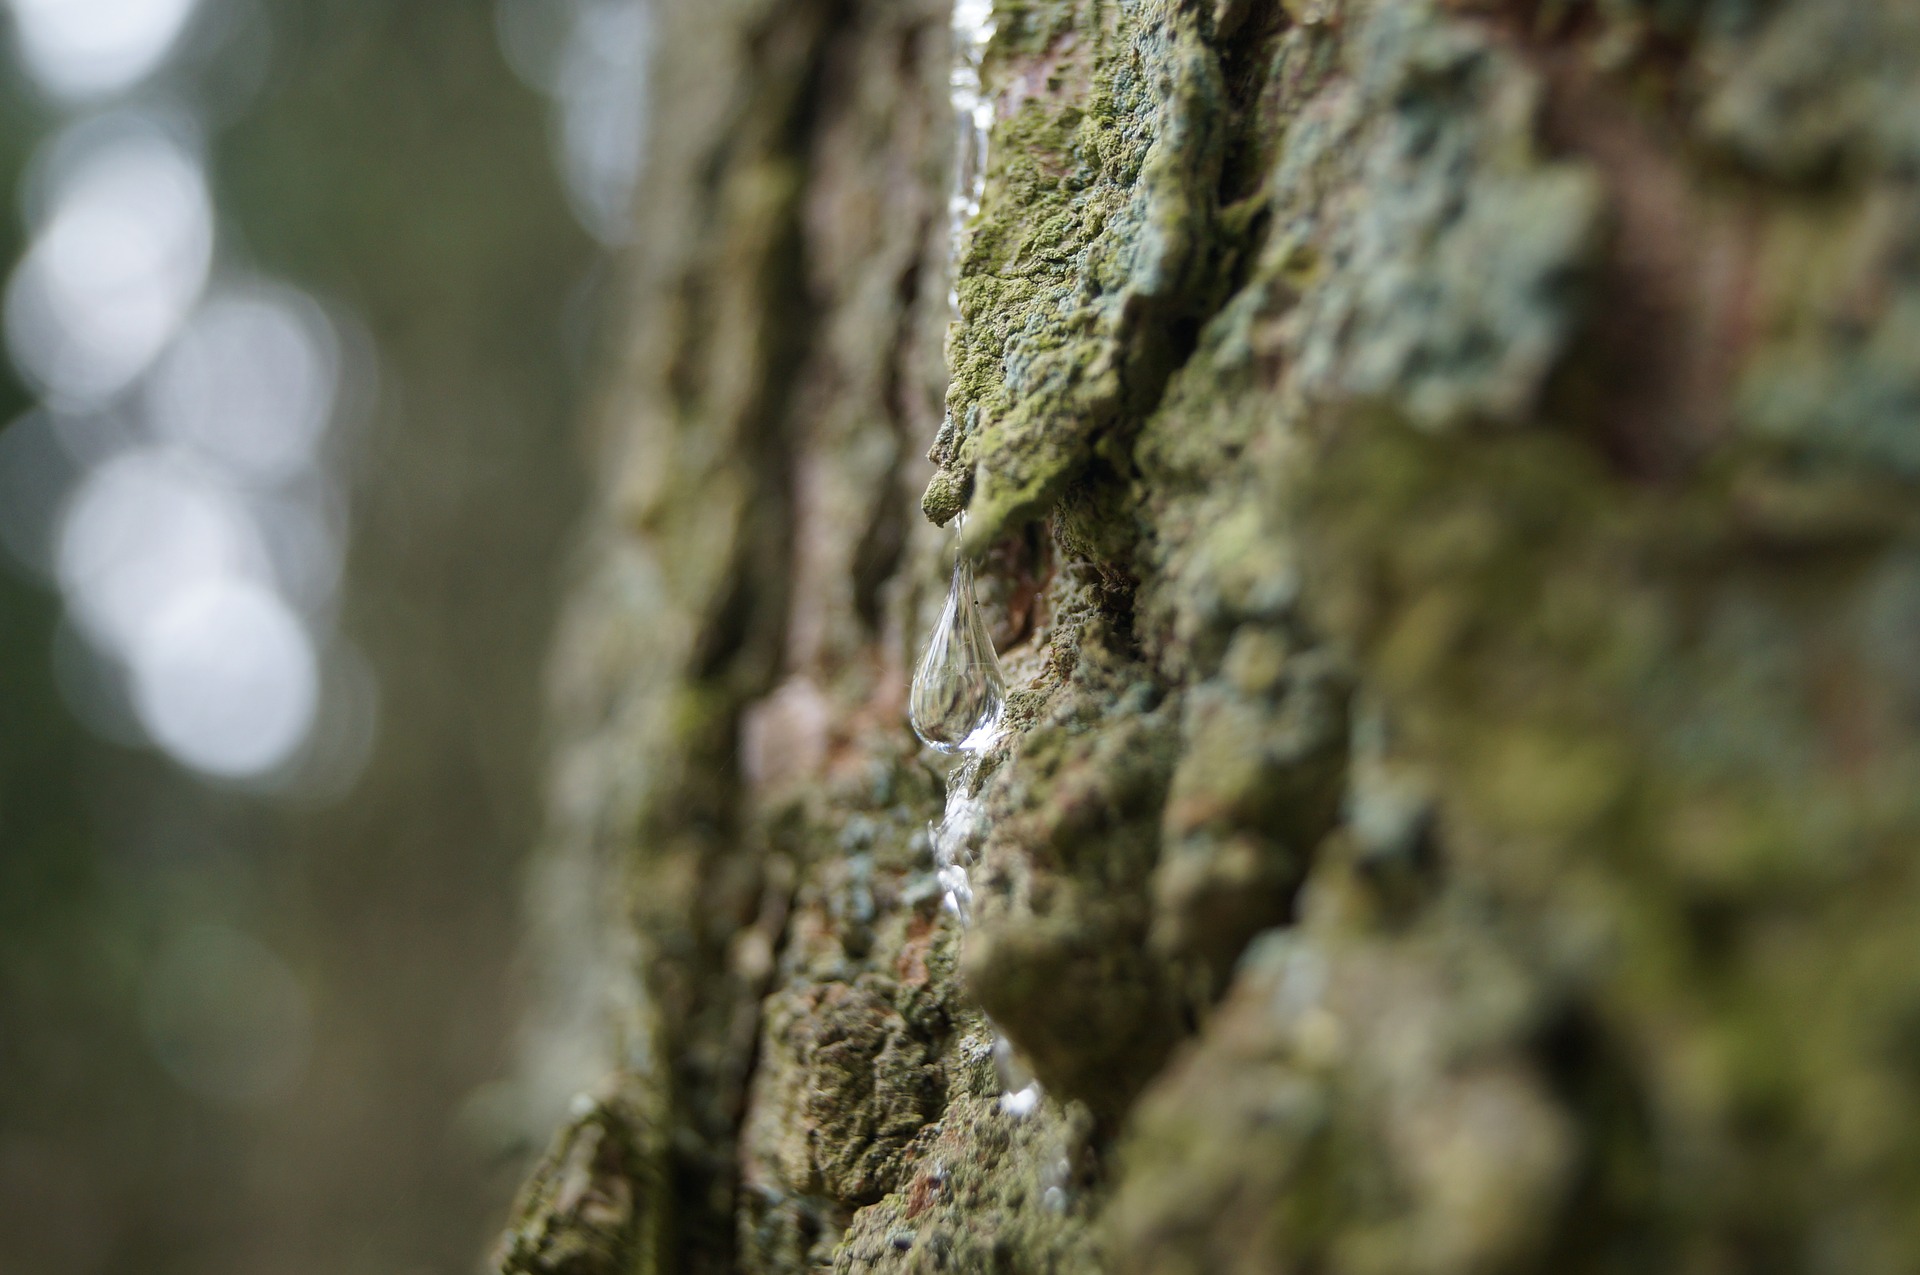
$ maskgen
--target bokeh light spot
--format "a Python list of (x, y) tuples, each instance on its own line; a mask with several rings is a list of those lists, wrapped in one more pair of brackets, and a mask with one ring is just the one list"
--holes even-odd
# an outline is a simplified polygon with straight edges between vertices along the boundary
[(257, 285), (214, 295), (198, 309), (157, 366), (147, 400), (152, 427), (161, 438), (188, 446), (240, 479), (281, 483), (310, 465), (331, 416), (339, 368), (337, 344), (324, 313), (311, 299), (291, 288)]
[(154, 620), (128, 655), (134, 706), (151, 737), (179, 761), (210, 775), (238, 779), (264, 774), (288, 761), (306, 738), (317, 714), (319, 687), (318, 662), (312, 639), (289, 607), (274, 593), (243, 580), (212, 581), (178, 599)]
[(233, 495), (181, 457), (164, 449), (140, 448), (111, 459), (90, 472), (75, 491), (61, 521), (56, 548), (56, 572), (78, 622), (100, 645), (124, 655), (144, 640), (146, 631), (177, 598), (209, 581), (237, 577), (263, 581), (270, 571), (266, 552), (245, 510)]
[(102, 405), (127, 387), (156, 358), (195, 304), (206, 282), (212, 258), (214, 232), (211, 206), (201, 164), (172, 135), (152, 122), (133, 118), (114, 128), (91, 127), (82, 155), (68, 155), (49, 192), (42, 224), (10, 282), (6, 297), (6, 339), (15, 367), (56, 407), (84, 410)]
[(16, 49), (24, 69), (43, 88), (59, 98), (74, 99), (97, 97), (125, 89), (152, 73), (173, 48), (195, 7), (195, 0), (9, 0), (15, 23)]

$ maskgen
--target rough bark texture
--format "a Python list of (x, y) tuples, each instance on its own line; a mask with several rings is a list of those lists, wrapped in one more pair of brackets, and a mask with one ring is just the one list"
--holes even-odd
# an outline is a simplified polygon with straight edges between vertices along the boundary
[[(587, 1088), (499, 1250), (506, 1271), (1728, 1272), (1920, 1270), (1920, 158), (1920, 7), (1895, 0), (1001, 0), (985, 78), (998, 103), (984, 205), (959, 260), (960, 323), (947, 327), (948, 11), (938, 0), (659, 0), (652, 166), (629, 277), (637, 323), (600, 413), (603, 487), (555, 666), (551, 835), (535, 866), (530, 1092), (556, 1105)], [(1001, 742), (947, 775), (901, 720), (912, 652), (939, 605), (952, 538), (912, 513), (960, 510), (1013, 693)], [(973, 925), (943, 914), (927, 831), (952, 809), (973, 858)], [(1045, 1089), (1036, 1110), (1002, 1097), (1026, 1067)]]

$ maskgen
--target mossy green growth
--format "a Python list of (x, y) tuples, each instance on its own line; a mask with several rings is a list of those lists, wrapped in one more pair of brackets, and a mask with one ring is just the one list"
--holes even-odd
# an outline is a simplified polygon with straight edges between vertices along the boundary
[(965, 989), (1009, 1036), (1051, 1094), (1084, 1102), (1110, 1127), (1183, 1033), (1169, 967), (1148, 946), (1151, 876), (1159, 857), (1161, 816), (1177, 741), (1178, 707), (1129, 655), (1109, 616), (1095, 611), (1072, 638), (1073, 662), (1062, 686), (1034, 716), (1006, 761), (983, 786), (986, 836), (975, 878), (975, 923), (965, 942), (962, 970)]
[(666, 1269), (672, 1206), (667, 1180), (665, 1138), (645, 1113), (647, 1086), (637, 1076), (617, 1079), (602, 1097), (582, 1100), (581, 1108), (559, 1133), (515, 1202), (512, 1218), (493, 1255), (491, 1269), (499, 1275), (661, 1275)]
[(1103, 1218), (1107, 1256), (1115, 1272), (1335, 1270), (1443, 1273), (1534, 1269), (1521, 1261), (1554, 1221), (1553, 1208), (1573, 1166), (1574, 1139), (1525, 1049), (1541, 1004), (1536, 988), (1470, 908), (1455, 900), (1400, 934), (1372, 934), (1332, 907), (1314, 905), (1299, 928), (1267, 934), (1249, 950), (1237, 982), (1200, 1045), (1183, 1056), (1142, 1103), (1120, 1155), (1121, 1183)]
[(1042, 1100), (1031, 1112), (1001, 1102), (990, 1061), (991, 1034), (983, 1022), (961, 1045), (982, 1061), (977, 1082), (952, 1093), (940, 1124), (930, 1126), (915, 1147), (916, 1172), (900, 1189), (856, 1216), (833, 1256), (833, 1271), (901, 1275), (932, 1275), (936, 1272), (989, 1271), (1021, 1275), (1095, 1275), (1104, 1268), (1096, 1253), (1090, 1223), (1105, 1196), (1089, 1146), (1090, 1123), (1084, 1111)]
[(1753, 169), (1776, 178), (1816, 185), (1840, 177), (1856, 181), (1879, 171), (1912, 173), (1920, 161), (1920, 91), (1913, 71), (1920, 54), (1920, 10), (1902, 0), (1772, 0), (1762, 20), (1738, 23), (1740, 37), (1719, 50), (1711, 92), (1700, 114), (1703, 134)]
[(1197, 15), (1160, 0), (1124, 11), (1083, 2), (1067, 35), (996, 44), (988, 75), (1023, 85), (1018, 108), (993, 131), (983, 209), (968, 234), (957, 283), (961, 317), (950, 338), (948, 412), (954, 427), (931, 452), (942, 471), (922, 505), (939, 522), (971, 482), (966, 548), (977, 555), (1014, 523), (1043, 514), (1090, 455), (1100, 432), (1128, 412), (1152, 405), (1171, 366), (1164, 352), (1169, 324), (1189, 303), (1203, 259), (1217, 191), (1226, 106), (1217, 57), (1201, 37)]
[[(1726, 1193), (1698, 1193), (1679, 1181), (1597, 1180), (1609, 1199), (1661, 1197), (1703, 1252), (1732, 1251), (1754, 1227), (1785, 1240), (1841, 1210), (1895, 1270), (1920, 1257), (1920, 1230), (1901, 1201), (1920, 1179), (1920, 1161), (1887, 1124), (1920, 1109), (1920, 1090), (1890, 1044), (1919, 1006), (1919, 882), (1909, 848), (1920, 838), (1920, 803), (1909, 780), (1920, 754), (1908, 717), (1913, 657), (1876, 639), (1876, 615), (1903, 614), (1920, 588), (1912, 533), (1897, 519), (1839, 540), (1811, 533), (1801, 501), (1756, 495), (1796, 480), (1761, 456), (1734, 457), (1682, 492), (1655, 492), (1623, 485), (1577, 444), (1549, 437), (1441, 446), (1388, 419), (1344, 421), (1308, 486), (1309, 594), (1323, 623), (1360, 653), (1371, 683), (1395, 706), (1407, 750), (1431, 770), (1452, 830), (1453, 872), (1481, 884), (1508, 914), (1537, 920), (1511, 940), (1556, 996), (1602, 1019), (1635, 1062), (1622, 1079), (1653, 1125), (1638, 1136), (1741, 1169)], [(1870, 686), (1893, 694), (1833, 695), (1835, 686)]]
[[(1918, 1270), (1920, 983), (1920, 745), (1920, 539), (1910, 507), (1911, 191), (1895, 180), (1846, 216), (1806, 215), (1875, 290), (1841, 276), (1764, 341), (1723, 450), (1702, 472), (1628, 481), (1542, 401), (1601, 305), (1609, 170), (1541, 143), (1547, 76), (1568, 67), (1452, 0), (1291, 0), (1292, 27), (1254, 5), (1042, 0), (1006, 6), (988, 74), (1003, 91), (985, 205), (962, 264), (950, 412), (925, 508), (943, 522), (971, 501), (970, 550), (1045, 512), (1057, 570), (1032, 606), (1046, 651), (1021, 651), (1002, 744), (953, 780), (977, 806), (974, 929), (944, 918), (923, 828), (941, 815), (939, 783), (907, 756), (897, 715), (836, 719), (835, 768), (880, 755), (881, 783), (820, 780), (802, 809), (740, 821), (769, 848), (762, 920), (715, 955), (763, 974), (737, 1213), (743, 1269), (1566, 1272), (1747, 1269), (1756, 1254), (1817, 1253), (1849, 1271)], [(1891, 7), (1779, 0), (1788, 25), (1726, 28), (1734, 60), (1695, 67), (1707, 98), (1735, 81), (1759, 85), (1727, 149), (1838, 204), (1905, 125), (1902, 111), (1860, 121), (1803, 172), (1791, 160), (1831, 99), (1800, 70), (1873, 61), (1861, 46), (1780, 51), (1775, 32), (1902, 31)], [(727, 774), (731, 701), (687, 695), (669, 732), (696, 769)], [(983, 1004), (1048, 1087), (1036, 1111), (1008, 1110)], [(1728, 5), (1619, 1), (1610, 13), (1692, 37)], [(675, 825), (734, 827), (733, 790), (692, 776)], [(1275, 33), (1264, 80), (1247, 49), (1209, 45), (1226, 19)], [(667, 867), (705, 861), (691, 833), (646, 843)], [(701, 941), (680, 905), (648, 932)], [(1096, 1215), (1113, 1243), (1098, 1263), (1087, 1238)]]
[(903, 753), (831, 784), (808, 800), (765, 816), (773, 852), (797, 873), (773, 990), (760, 1009), (758, 1060), (742, 1135), (743, 1173), (739, 1227), (740, 1270), (930, 1271), (935, 1270), (1093, 1271), (1089, 1219), (1100, 1197), (1085, 1159), (1087, 1117), (1050, 1101), (1025, 1111), (1004, 1108), (993, 1030), (960, 990), (957, 968), (962, 932), (943, 911), (924, 830), (940, 813), (933, 775)]

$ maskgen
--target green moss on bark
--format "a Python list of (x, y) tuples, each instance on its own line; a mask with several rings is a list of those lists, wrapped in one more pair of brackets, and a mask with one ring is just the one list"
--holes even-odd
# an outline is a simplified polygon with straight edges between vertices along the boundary
[[(739, 1269), (1333, 1272), (1912, 1270), (1920, 1265), (1917, 1051), (1920, 809), (1920, 509), (1913, 484), (1915, 225), (1909, 79), (1920, 49), (1899, 0), (1541, 6), (1413, 0), (1163, 2), (1004, 4), (986, 75), (998, 103), (985, 201), (961, 257), (947, 409), (922, 507), (938, 522), (962, 510), (1011, 679), (1005, 736), (949, 774), (917, 755), (899, 712), (913, 645), (938, 603), (948, 544), (902, 526), (890, 578), (871, 551), (925, 474), (873, 463), (887, 447), (808, 424), (898, 417), (907, 377), (850, 372), (890, 311), (828, 285), (871, 258), (918, 288), (895, 241), (848, 248), (821, 209), (898, 159), (779, 135), (772, 198), (701, 251), (657, 248), (682, 273), (647, 295), (676, 315), (711, 305), (704, 265), (757, 244), (736, 318), (805, 261), (832, 339), (784, 349), (752, 390), (653, 364), (633, 486), (606, 551), (624, 608), (588, 706), (645, 704), (578, 754), (608, 785), (595, 828), (643, 829), (630, 923), (667, 1041), (673, 1124), (740, 1169), (740, 1194), (703, 1205), (735, 1223)], [(973, 927), (944, 911), (929, 842), (948, 784), (972, 869)], [(838, 53), (868, 87), (898, 73), (898, 31), (860, 4)], [(705, 433), (720, 402), (751, 406), (732, 452)], [(929, 216), (916, 260), (944, 260)], [(920, 84), (937, 119), (943, 76)]]

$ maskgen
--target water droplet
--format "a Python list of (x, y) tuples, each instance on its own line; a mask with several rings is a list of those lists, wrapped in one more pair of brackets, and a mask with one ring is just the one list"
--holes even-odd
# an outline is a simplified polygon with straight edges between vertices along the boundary
[(972, 566), (962, 554), (955, 563), (949, 595), (916, 669), (909, 697), (909, 718), (914, 731), (926, 745), (948, 753), (985, 747), (998, 724), (1005, 698), (1005, 684), (996, 653), (974, 599)]
[(1017, 1091), (1002, 1093), (998, 1101), (999, 1108), (1002, 1113), (1021, 1120), (1038, 1110), (1043, 1094), (1042, 1087), (1038, 1081), (1033, 1081)]

